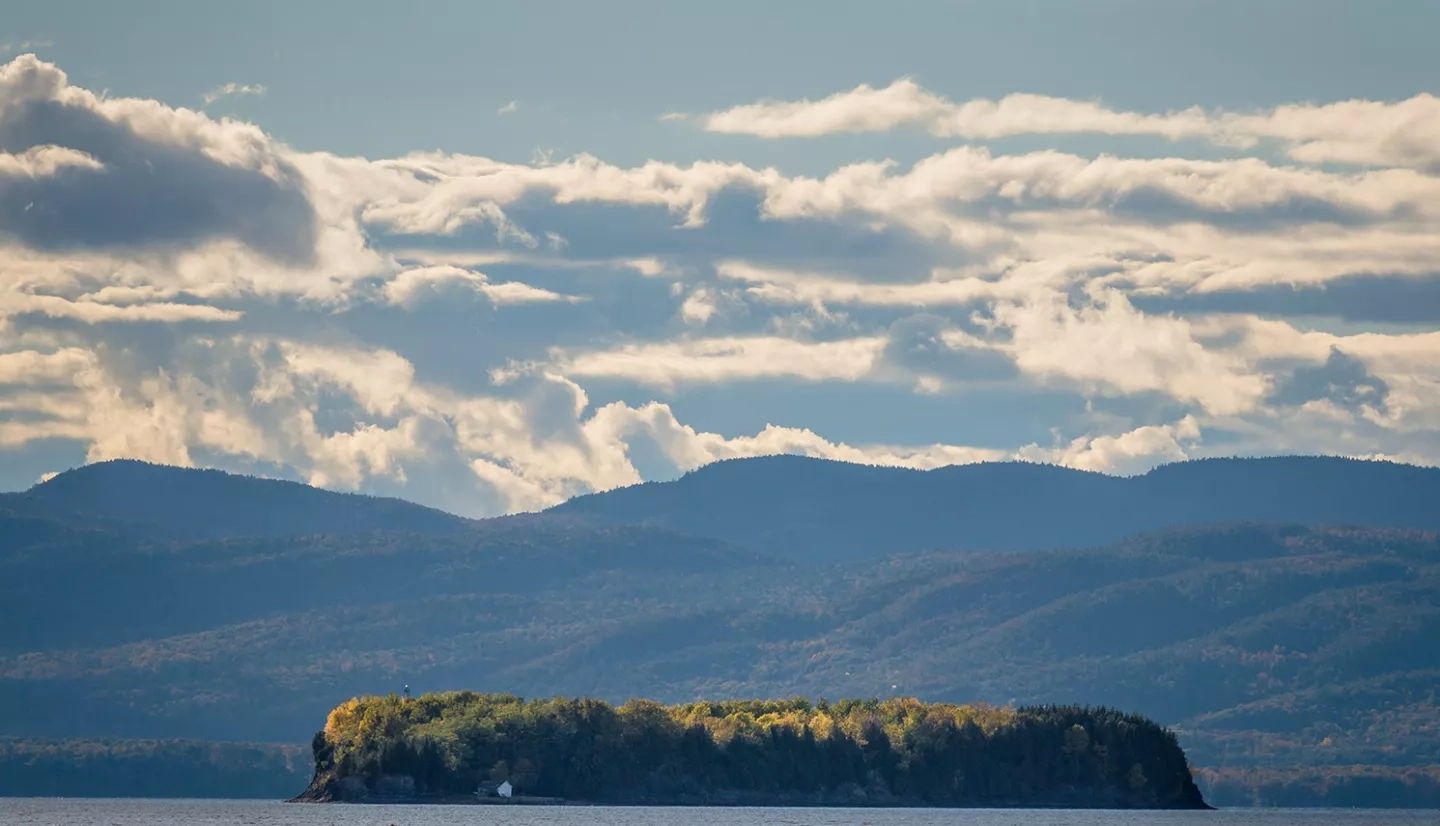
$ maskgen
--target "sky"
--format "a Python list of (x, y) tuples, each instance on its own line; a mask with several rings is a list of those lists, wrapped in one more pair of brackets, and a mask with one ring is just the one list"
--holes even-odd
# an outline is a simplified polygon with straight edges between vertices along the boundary
[(475, 517), (539, 509), (579, 494), (676, 475), (720, 459), (783, 453), (914, 467), (1021, 459), (1124, 475), (1192, 457), (1306, 453), (1440, 464), (1440, 61), (1440, 4), (1412, 2), (844, 2), (212, 3), (21, 3), (0, 21), (0, 489), (19, 490), (68, 467), (117, 458), (216, 468), (405, 498)]

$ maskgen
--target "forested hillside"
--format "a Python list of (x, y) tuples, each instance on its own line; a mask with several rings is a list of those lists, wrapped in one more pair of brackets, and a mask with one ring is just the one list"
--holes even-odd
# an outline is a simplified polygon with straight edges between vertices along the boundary
[(1410, 767), (1347, 765), (1265, 768), (1261, 767), (1207, 768), (1197, 772), (1196, 780), (1208, 802), (1219, 807), (1257, 807), (1396, 808), (1415, 809), (1440, 808), (1440, 765)]
[(634, 699), (618, 708), (594, 699), (524, 701), (514, 696), (463, 692), (408, 699), (395, 696), (354, 699), (335, 708), (314, 740), (316, 777), (302, 798), (311, 801), (439, 798), (468, 795), (484, 782), (509, 782), (523, 795), (617, 803), (1019, 806), (1131, 808), (1204, 808), (1185, 758), (1174, 736), (1144, 718), (1101, 709), (1043, 707), (1020, 709), (921, 703), (914, 700), (815, 702), (803, 699), (669, 705)]
[(0, 738), (0, 796), (18, 795), (44, 797), (169, 797), (284, 798), (311, 775), (313, 759), (309, 749), (291, 745), (140, 740), (41, 740)]
[[(943, 549), (847, 561), (804, 561), (718, 538), (676, 532), (663, 525), (601, 525), (586, 517), (554, 513), (386, 530), (177, 539), (173, 528), (148, 529), (109, 510), (84, 518), (64, 516), (20, 494), (0, 498), (0, 735), (40, 738), (176, 738), (304, 743), (330, 708), (352, 696), (388, 693), (408, 684), (421, 691), (472, 689), (539, 696), (652, 697), (668, 703), (752, 696), (916, 696), (928, 701), (1100, 705), (1131, 710), (1176, 729), (1194, 764), (1206, 768), (1380, 766), (1399, 768), (1440, 764), (1437, 677), (1440, 670), (1440, 535), (1420, 530), (1263, 524), (1181, 525), (1091, 547), (988, 551)], [(1355, 463), (1362, 473), (1397, 466)]]
[(49, 517), (70, 524), (100, 525), (149, 537), (184, 540), (211, 539), (238, 536), (283, 536), (313, 534), (342, 534), (377, 530), (439, 532), (461, 529), (471, 521), (401, 500), (332, 492), (292, 482), (240, 476), (213, 470), (182, 469), (130, 460), (117, 460), (87, 466), (55, 476), (21, 494), (0, 494), (0, 512)]
[(573, 499), (550, 511), (606, 524), (645, 524), (721, 539), (799, 561), (818, 562), (871, 559), (891, 553), (947, 549), (1034, 549), (1108, 544), (1139, 533), (1186, 525), (1253, 521), (1284, 524), (1373, 526), (1440, 530), (1440, 470), (1390, 463), (1319, 457), (1199, 460), (1163, 466), (1139, 477), (1121, 477), (1032, 463), (986, 463), (943, 467), (927, 471), (868, 466), (794, 456), (775, 456), (713, 463), (672, 482), (649, 483)]

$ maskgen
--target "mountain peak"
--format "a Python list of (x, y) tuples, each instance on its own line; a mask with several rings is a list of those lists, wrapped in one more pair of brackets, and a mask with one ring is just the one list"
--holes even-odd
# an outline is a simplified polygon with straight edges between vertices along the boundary
[(180, 540), (235, 536), (273, 536), (330, 533), (351, 533), (378, 530), (437, 532), (455, 530), (469, 522), (459, 517), (402, 500), (323, 490), (297, 482), (233, 474), (218, 470), (175, 467), (121, 458), (65, 471), (32, 487), (24, 496), (36, 507), (54, 513), (77, 514), (113, 523), (138, 524)]

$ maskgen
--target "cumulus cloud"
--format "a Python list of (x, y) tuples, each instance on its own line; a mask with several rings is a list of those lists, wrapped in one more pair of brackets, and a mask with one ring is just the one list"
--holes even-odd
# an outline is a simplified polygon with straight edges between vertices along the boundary
[(690, 294), (681, 306), (680, 311), (682, 318), (688, 323), (702, 326), (712, 318), (719, 311), (714, 293), (706, 288), (699, 288)]
[(1160, 464), (1186, 460), (1191, 457), (1202, 436), (1200, 425), (1195, 416), (1187, 416), (1177, 422), (1161, 425), (1146, 425), (1115, 435), (1104, 434), (1079, 437), (1065, 444), (1046, 449), (1033, 444), (1019, 451), (1019, 456), (1027, 460), (1053, 463), (1075, 468), (1124, 475), (1142, 473)]
[(210, 239), (229, 238), (278, 261), (304, 263), (315, 258), (316, 218), (300, 173), (253, 127), (230, 123), (197, 125), (195, 113), (169, 109), (149, 101), (102, 98), (70, 85), (60, 69), (25, 55), (0, 69), (0, 152), (30, 158), (30, 166), (47, 166), (49, 174), (0, 176), (0, 235), (31, 247), (58, 251), (192, 247)]
[[(46, 381), (71, 383), (70, 403), (52, 406), (27, 438), (85, 437), (91, 461), (126, 456), (182, 465), (193, 464), (197, 450), (292, 466), (310, 483), (354, 489), (373, 477), (407, 482), (407, 476), (433, 468), (438, 457), (459, 456), (470, 473), (471, 514), (542, 508), (581, 492), (634, 483), (641, 480), (629, 457), (632, 443), (642, 439), (659, 446), (674, 467), (683, 471), (717, 459), (782, 452), (916, 468), (1006, 457), (1005, 451), (945, 445), (916, 447), (836, 444), (807, 429), (770, 425), (754, 436), (726, 437), (682, 425), (666, 404), (607, 404), (586, 417), (587, 395), (575, 382), (554, 376), (536, 376), (525, 393), (509, 399), (464, 395), (418, 380), (412, 363), (390, 351), (325, 347), (292, 341), (234, 337), (193, 340), (191, 358), (137, 380), (127, 380), (115, 363), (86, 351), (0, 355), (0, 384), (11, 378), (34, 386)], [(320, 399), (337, 393), (353, 402), (360, 414), (345, 428), (326, 427), (315, 414)], [(464, 484), (467, 480), (448, 477), (443, 484)], [(0, 427), (0, 440), (14, 432)]]
[(1121, 293), (1097, 288), (1086, 304), (1076, 307), (1057, 299), (1029, 304), (997, 304), (993, 311), (993, 326), (1010, 334), (1006, 347), (1022, 372), (1039, 378), (1073, 381), (1090, 392), (1127, 394), (1153, 392), (1195, 403), (1208, 412), (1225, 415), (1249, 411), (1262, 399), (1268, 389), (1266, 380), (1234, 353), (1206, 347), (1195, 336), (1186, 320), (1176, 317), (1148, 316), (1137, 311)]
[(718, 460), (780, 454), (800, 455), (869, 464), (928, 469), (949, 465), (1009, 459), (1014, 455), (1002, 450), (941, 444), (921, 446), (869, 445), (856, 446), (827, 440), (808, 429), (769, 424), (753, 436), (725, 437), (719, 434), (698, 431), (677, 421), (668, 405), (653, 402), (637, 409), (618, 403), (598, 409), (594, 420), (598, 428), (630, 438), (643, 435), (654, 442), (677, 470), (687, 471)]

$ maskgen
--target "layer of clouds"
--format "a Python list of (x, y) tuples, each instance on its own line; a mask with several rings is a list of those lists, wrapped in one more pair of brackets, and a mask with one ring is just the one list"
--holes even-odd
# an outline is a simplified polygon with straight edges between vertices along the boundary
[(1242, 150), (1252, 148), (1262, 141), (1275, 141), (1292, 159), (1307, 164), (1341, 163), (1434, 169), (1440, 158), (1440, 99), (1426, 92), (1405, 100), (1390, 102), (1351, 100), (1320, 104), (1292, 104), (1254, 113), (1208, 112), (1196, 107), (1161, 113), (1143, 113), (1117, 110), (1096, 102), (1029, 94), (1010, 94), (998, 100), (978, 99), (955, 103), (918, 85), (913, 79), (902, 78), (881, 89), (866, 84), (818, 100), (760, 101), (701, 116), (699, 121), (708, 131), (771, 138), (815, 137), (843, 133), (882, 132), (906, 125), (921, 128), (938, 137), (986, 140), (1022, 135), (1096, 134), (1153, 136), (1173, 141), (1191, 137)]
[[(72, 86), (58, 68), (28, 55), (0, 68), (0, 451), (68, 442), (91, 460), (126, 457), (291, 475), (319, 485), (402, 495), (475, 516), (544, 507), (571, 496), (688, 470), (718, 459), (783, 452), (917, 468), (1019, 458), (1124, 474), (1195, 456), (1289, 451), (1440, 461), (1440, 334), (1411, 303), (1433, 291), (1440, 257), (1440, 185), (1426, 159), (1429, 100), (1288, 107), (1246, 116), (1186, 109), (1152, 116), (1024, 95), (955, 105), (909, 82), (807, 102), (741, 107), (705, 121), (714, 129), (781, 136), (918, 125), (960, 139), (1076, 131), (1214, 140), (1241, 151), (1273, 142), (1291, 160), (1091, 157), (1051, 149), (1003, 155), (983, 146), (955, 145), (906, 167), (884, 160), (846, 165), (814, 178), (724, 161), (621, 167), (587, 155), (522, 164), (434, 152), (377, 160), (293, 151), (255, 126), (146, 100), (109, 99)], [(872, 412), (807, 408), (811, 392), (832, 387), (908, 399), (934, 412), (926, 437)], [(998, 395), (1034, 401), (1025, 420), (935, 425)], [(704, 391), (722, 392), (744, 416), (697, 413), (687, 400)], [(1364, 324), (1370, 319), (1421, 322), (1404, 329)], [(773, 416), (764, 400), (789, 399)]]

